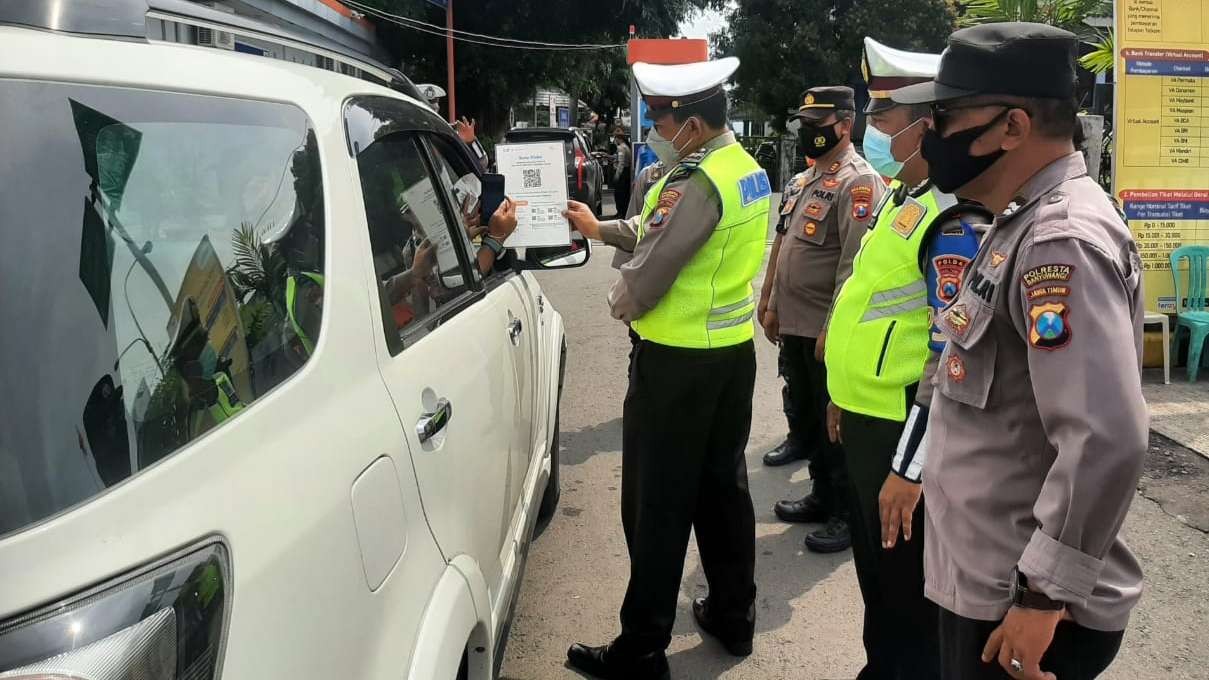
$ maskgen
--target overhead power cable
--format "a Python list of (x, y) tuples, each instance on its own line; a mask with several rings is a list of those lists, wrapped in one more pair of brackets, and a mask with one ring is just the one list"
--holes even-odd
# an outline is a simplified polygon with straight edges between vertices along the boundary
[[(515, 49), (542, 50), (558, 51), (575, 50), (583, 51), (590, 50), (618, 49), (625, 48), (625, 44), (576, 44), (521, 40), (454, 29), (452, 38), (457, 41), (488, 46)], [(423, 33), (440, 37), (449, 37), (446, 27), (387, 12), (361, 3), (354, 0), (343, 0), (344, 4), (388, 22)]]

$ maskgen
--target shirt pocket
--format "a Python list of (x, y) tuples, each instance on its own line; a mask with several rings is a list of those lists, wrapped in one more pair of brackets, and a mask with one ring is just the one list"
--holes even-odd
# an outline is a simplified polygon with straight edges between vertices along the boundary
[(827, 219), (833, 208), (833, 203), (811, 196), (807, 191), (798, 197), (799, 202), (804, 202), (801, 211), (801, 218), (800, 223), (794, 231), (794, 236), (800, 240), (816, 246), (823, 245), (827, 236), (828, 224)]
[(965, 294), (944, 310), (939, 317), (938, 324), (949, 340), (942, 356), (936, 379), (936, 388), (949, 399), (979, 409), (985, 409), (994, 378), (997, 353), (997, 339), (991, 329), (995, 308), (983, 303), (973, 295)]

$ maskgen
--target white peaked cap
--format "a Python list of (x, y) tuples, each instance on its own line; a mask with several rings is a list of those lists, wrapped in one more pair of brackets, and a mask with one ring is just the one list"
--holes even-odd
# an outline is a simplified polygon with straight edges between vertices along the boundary
[(892, 48), (878, 42), (870, 37), (864, 37), (865, 57), (868, 70), (867, 77), (932, 79), (937, 75), (941, 54), (914, 52)]
[(722, 85), (733, 75), (740, 65), (740, 60), (736, 57), (728, 57), (716, 60), (675, 65), (660, 65), (641, 62), (634, 63), (632, 70), (640, 91), (644, 96), (657, 97), (682, 97), (705, 92)]

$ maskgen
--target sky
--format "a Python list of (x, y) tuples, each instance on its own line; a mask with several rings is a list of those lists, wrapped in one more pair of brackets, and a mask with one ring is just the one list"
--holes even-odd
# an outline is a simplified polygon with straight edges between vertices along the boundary
[(690, 38), (708, 38), (710, 33), (715, 32), (721, 28), (725, 22), (724, 15), (720, 12), (713, 10), (707, 10), (698, 12), (680, 25), (680, 36)]

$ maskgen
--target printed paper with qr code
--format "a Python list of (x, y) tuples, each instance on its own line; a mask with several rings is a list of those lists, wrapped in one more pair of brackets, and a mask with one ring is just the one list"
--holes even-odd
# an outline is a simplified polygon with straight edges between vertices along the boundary
[(505, 242), (506, 247), (553, 246), (569, 245), (570, 241), (570, 224), (561, 216), (567, 205), (568, 197), (566, 155), (562, 141), (537, 143), (496, 145), (498, 172), (505, 176), (505, 194), (517, 203), (518, 228)]

